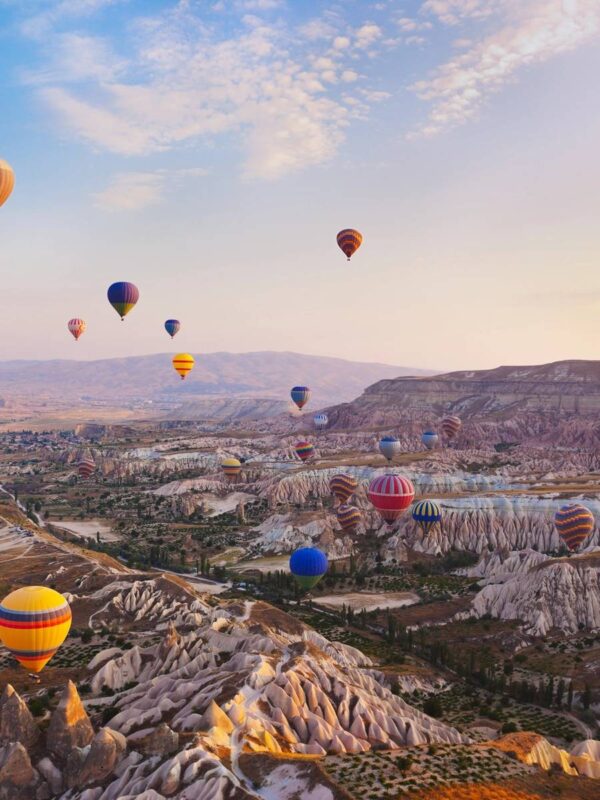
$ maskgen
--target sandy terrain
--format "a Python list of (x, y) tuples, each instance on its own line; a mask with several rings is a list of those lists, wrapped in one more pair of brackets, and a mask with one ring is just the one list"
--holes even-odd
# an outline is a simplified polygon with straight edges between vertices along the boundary
[(417, 594), (410, 592), (400, 592), (378, 593), (364, 592), (366, 593), (353, 592), (349, 593), (323, 596), (314, 598), (314, 603), (322, 606), (338, 608), (344, 604), (355, 610), (365, 609), (371, 611), (377, 608), (398, 608), (413, 605), (421, 601)]
[(107, 542), (111, 542), (120, 541), (122, 537), (117, 533), (112, 530), (111, 526), (106, 523), (106, 521), (93, 519), (91, 520), (52, 520), (52, 525), (67, 531), (82, 538), (95, 538), (97, 532), (100, 532), (101, 540)]

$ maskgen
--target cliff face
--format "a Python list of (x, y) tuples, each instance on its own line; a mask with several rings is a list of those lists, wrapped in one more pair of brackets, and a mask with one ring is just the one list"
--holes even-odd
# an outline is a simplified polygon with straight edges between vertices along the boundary
[[(503, 430), (520, 440), (547, 432), (559, 422), (565, 423), (575, 415), (585, 418), (600, 412), (600, 361), (564, 361), (545, 365), (529, 367), (500, 367), (493, 370), (456, 372), (434, 377), (400, 378), (379, 381), (371, 386), (355, 401), (328, 409), (330, 426), (335, 429), (346, 429), (354, 427), (394, 425), (402, 422), (408, 425), (408, 430), (421, 431), (425, 425), (435, 425), (441, 416), (450, 413), (459, 415), (465, 424), (474, 419), (479, 425), (487, 423), (502, 438)], [(576, 434), (593, 443), (598, 441), (597, 425), (590, 418), (589, 425), (583, 424)], [(467, 424), (462, 435), (470, 438)]]

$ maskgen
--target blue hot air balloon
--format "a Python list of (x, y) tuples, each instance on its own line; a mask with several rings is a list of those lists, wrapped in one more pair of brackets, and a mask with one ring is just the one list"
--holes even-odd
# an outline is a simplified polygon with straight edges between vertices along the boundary
[(172, 339), (176, 335), (180, 328), (181, 324), (179, 320), (173, 319), (169, 319), (165, 321), (164, 326), (167, 332)]
[(109, 302), (117, 312), (122, 320), (133, 308), (139, 300), (139, 290), (133, 283), (125, 282), (116, 282), (109, 287), (107, 294)]
[(309, 589), (313, 588), (327, 571), (328, 567), (328, 560), (325, 554), (317, 548), (307, 547), (298, 549), (291, 555), (289, 565), (291, 571), (300, 587), (304, 589)]
[(401, 447), (399, 439), (393, 436), (384, 436), (379, 443), (379, 449), (381, 453), (390, 463), (396, 455), (400, 453)]
[(426, 449), (430, 450), (434, 449), (438, 445), (439, 437), (437, 433), (433, 431), (426, 431), (421, 435), (421, 440)]
[(314, 424), (317, 429), (323, 429), (327, 427), (329, 421), (327, 413), (319, 413), (314, 416), (313, 420)]
[(290, 394), (292, 400), (300, 410), (307, 404), (310, 397), (310, 388), (306, 386), (294, 386), (291, 390)]
[(421, 528), (426, 536), (434, 526), (441, 521), (442, 515), (440, 506), (435, 502), (428, 500), (424, 500), (419, 502), (414, 506), (412, 514), (413, 519)]

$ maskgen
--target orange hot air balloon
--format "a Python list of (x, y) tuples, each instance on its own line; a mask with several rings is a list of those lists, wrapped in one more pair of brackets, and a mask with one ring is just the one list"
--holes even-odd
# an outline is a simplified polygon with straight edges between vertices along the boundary
[(188, 353), (179, 353), (173, 357), (172, 362), (174, 368), (181, 377), (182, 381), (194, 367), (195, 361), (194, 357)]
[(10, 166), (6, 161), (0, 159), (0, 207), (4, 204), (13, 191), (15, 180), (14, 172)]
[(356, 252), (361, 245), (363, 240), (362, 234), (358, 230), (352, 229), (344, 229), (337, 234), (337, 244), (344, 253), (349, 261), (354, 253)]
[(87, 326), (85, 321), (80, 318), (72, 318), (67, 324), (68, 331), (72, 334), (76, 341), (78, 340), (85, 331)]

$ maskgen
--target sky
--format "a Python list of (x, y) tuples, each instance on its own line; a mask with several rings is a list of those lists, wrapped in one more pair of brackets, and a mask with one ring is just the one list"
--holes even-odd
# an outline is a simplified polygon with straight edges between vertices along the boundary
[[(13, 194), (0, 209), (0, 358), (98, 358), (180, 350), (193, 352), (284, 350), (434, 369), (469, 369), (598, 356), (600, 217), (600, 0), (383, 0), (379, 2), (300, 0), (0, 0), (0, 157), (11, 164), (17, 177)], [(141, 299), (123, 324), (106, 301), (106, 288), (118, 279), (135, 282)], [(336, 246), (336, 232), (345, 227), (359, 228), (365, 241), (349, 264)], [(69, 317), (84, 317), (89, 328), (77, 344), (65, 330)], [(180, 318), (183, 327), (172, 344), (161, 324), (168, 317)]]

